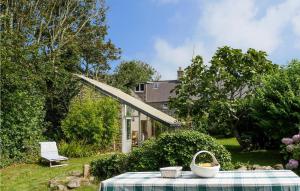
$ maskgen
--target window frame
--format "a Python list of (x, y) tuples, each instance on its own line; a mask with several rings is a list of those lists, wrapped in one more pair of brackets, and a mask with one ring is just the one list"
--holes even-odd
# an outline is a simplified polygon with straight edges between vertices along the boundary
[[(135, 92), (144, 92), (145, 91), (145, 84), (144, 83), (140, 83), (135, 87)], [(144, 87), (142, 88), (142, 87)], [(143, 89), (143, 90), (142, 90)]]

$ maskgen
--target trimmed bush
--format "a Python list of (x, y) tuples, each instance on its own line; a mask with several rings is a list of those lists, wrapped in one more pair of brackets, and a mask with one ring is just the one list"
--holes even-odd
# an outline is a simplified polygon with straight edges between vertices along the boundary
[(154, 139), (150, 139), (146, 141), (145, 141), (142, 146), (133, 150), (128, 156), (130, 162), (128, 171), (141, 171), (158, 170), (161, 165), (161, 160), (159, 157), (158, 159), (160, 151), (156, 140)]
[(98, 159), (94, 161), (91, 162), (91, 171), (94, 176), (101, 180), (106, 179), (111, 177), (122, 173), (127, 171), (129, 162), (128, 160), (128, 156), (125, 154), (119, 153), (115, 153), (117, 154), (109, 154), (103, 155)]
[(81, 100), (77, 100), (73, 101), (70, 107), (70, 110), (66, 118), (62, 122), (62, 128), (64, 133), (66, 137), (68, 142), (75, 141), (79, 141), (79, 140), (91, 145), (98, 145), (99, 148), (106, 148), (111, 145), (116, 136), (118, 132), (119, 124), (119, 106), (117, 102), (110, 98), (104, 97), (95, 99), (87, 98)]
[[(183, 166), (184, 170), (188, 170), (194, 154), (198, 151), (203, 150), (207, 150), (215, 154), (216, 158), (220, 162), (222, 169), (227, 169), (232, 167), (230, 153), (226, 150), (224, 146), (218, 144), (215, 139), (207, 135), (194, 131), (182, 130), (184, 131), (177, 131), (170, 133), (164, 133), (156, 139), (152, 139), (145, 141), (143, 145), (139, 148), (135, 149), (128, 155), (116, 154), (102, 157), (97, 160), (92, 162), (93, 175), (99, 178), (99, 179), (108, 178), (117, 174), (128, 171), (158, 171), (160, 167), (180, 165)], [(198, 157), (204, 160), (212, 160), (206, 155)]]
[(188, 170), (192, 159), (193, 155), (197, 152), (201, 150), (206, 150), (212, 152), (216, 157), (222, 166), (227, 163), (231, 163), (231, 156), (229, 152), (225, 148), (225, 147), (217, 143), (215, 139), (208, 135), (194, 131), (182, 131), (175, 133), (168, 133), (164, 134), (158, 139), (156, 143), (159, 150), (159, 158), (161, 159), (160, 166), (170, 166), (178, 165), (183, 166), (184, 169)]

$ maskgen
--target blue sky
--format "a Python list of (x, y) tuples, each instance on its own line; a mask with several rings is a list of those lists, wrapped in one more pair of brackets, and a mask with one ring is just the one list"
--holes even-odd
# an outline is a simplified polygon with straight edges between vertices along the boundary
[[(125, 0), (107, 0), (107, 4), (109, 8), (107, 15), (107, 22), (110, 28), (108, 36), (116, 45), (122, 49), (122, 55), (121, 60), (141, 60), (146, 62), (151, 65), (162, 75), (162, 79), (175, 79), (178, 67), (184, 67), (188, 66), (193, 55), (201, 55), (207, 64), (217, 48), (226, 45), (236, 48), (240, 48), (245, 51), (249, 48), (253, 48), (266, 51), (273, 62), (279, 64), (285, 64), (290, 60), (294, 58), (300, 59), (300, 0)], [(113, 63), (114, 66), (121, 62), (119, 61)]]

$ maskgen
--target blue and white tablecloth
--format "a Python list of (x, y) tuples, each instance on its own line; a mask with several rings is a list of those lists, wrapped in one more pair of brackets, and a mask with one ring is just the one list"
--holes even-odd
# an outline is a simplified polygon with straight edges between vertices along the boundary
[(272, 170), (262, 171), (256, 170), (258, 171), (220, 171), (215, 178), (202, 178), (195, 176), (192, 172), (186, 171), (183, 172), (181, 177), (175, 179), (165, 178), (161, 178), (160, 172), (130, 172), (119, 175), (101, 182), (100, 191), (300, 191), (300, 179), (294, 172), (287, 170)]

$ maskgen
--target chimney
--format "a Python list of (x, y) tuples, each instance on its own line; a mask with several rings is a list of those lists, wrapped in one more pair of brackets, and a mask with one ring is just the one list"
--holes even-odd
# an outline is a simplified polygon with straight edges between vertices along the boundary
[(180, 79), (183, 75), (183, 71), (181, 67), (179, 67), (177, 71), (177, 80), (181, 80)]

